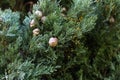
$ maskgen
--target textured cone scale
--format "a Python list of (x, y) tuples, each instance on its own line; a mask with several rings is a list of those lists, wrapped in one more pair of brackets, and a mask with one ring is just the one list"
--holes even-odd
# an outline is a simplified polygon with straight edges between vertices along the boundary
[(33, 34), (34, 36), (39, 35), (40, 31), (38, 28), (37, 28), (33, 30)]
[(41, 19), (42, 23), (45, 23), (46, 19), (46, 16), (43, 16)]
[(42, 12), (38, 10), (36, 12), (35, 10), (35, 15), (39, 18), (43, 17), (42, 16)]
[(33, 20), (35, 19), (31, 20), (30, 25), (30, 27), (34, 27), (35, 25), (35, 20)]
[(58, 43), (58, 39), (53, 37), (52, 36), (49, 40), (49, 46), (54, 47), (56, 47)]
[(115, 21), (116, 20), (112, 17), (110, 17), (109, 21), (110, 23), (114, 23)]
[(64, 6), (61, 10), (61, 12), (66, 12), (67, 11), (65, 7)]
[(65, 17), (67, 16), (63, 13), (61, 13), (62, 18), (63, 17)]

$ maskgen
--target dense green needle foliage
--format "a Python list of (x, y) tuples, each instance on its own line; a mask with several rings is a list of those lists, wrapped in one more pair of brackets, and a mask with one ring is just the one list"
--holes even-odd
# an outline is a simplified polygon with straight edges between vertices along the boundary
[[(120, 80), (120, 0), (59, 0), (39, 0), (35, 5), (34, 3), (32, 10), (30, 10), (23, 20), (23, 17), (20, 16), (24, 10), (19, 11), (21, 12), (13, 12), (16, 11), (12, 8), (10, 9), (0, 10), (0, 80)], [(58, 44), (54, 47), (50, 46), (49, 40), (52, 36), (58, 39)], [(36, 12), (36, 11), (39, 11), (43, 14), (40, 18)], [(36, 33), (34, 33), (35, 28), (36, 29), (40, 30)], [(67, 10), (62, 11), (64, 6)], [(44, 22), (42, 19), (43, 15), (45, 17)], [(14, 4), (10, 4), (14, 7)]]

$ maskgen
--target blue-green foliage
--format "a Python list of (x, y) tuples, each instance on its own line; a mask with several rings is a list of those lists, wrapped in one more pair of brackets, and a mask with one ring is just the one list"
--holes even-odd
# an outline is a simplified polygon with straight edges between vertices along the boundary
[[(119, 53), (120, 45), (120, 10), (119, 12), (120, 6), (120, 0), (104, 0), (106, 1), (100, 0), (73, 0), (70, 7), (67, 10), (65, 14), (61, 12), (62, 7), (59, 4), (59, 2), (52, 0), (39, 0), (33, 7), (32, 12), (28, 13), (28, 16), (26, 16), (22, 24), (20, 22), (20, 17), (18, 12), (13, 12), (10, 10), (0, 11), (0, 17), (3, 21), (0, 24), (0, 79), (5, 80), (3, 79), (10, 80), (66, 80), (120, 80), (120, 51)], [(58, 43), (56, 47), (50, 47), (48, 42), (51, 37), (55, 37), (58, 38)], [(34, 14), (36, 10), (42, 11), (44, 17), (46, 15), (46, 19), (44, 23)], [(33, 35), (33, 30), (36, 28), (40, 29), (40, 34), (36, 36)], [(30, 28), (30, 22), (34, 19), (35, 21), (35, 26)], [(112, 16), (114, 20), (112, 23), (110, 20)]]
[(19, 44), (21, 40), (20, 39), (18, 36), (19, 36), (20, 21), (19, 23), (20, 16), (18, 12), (13, 12), (9, 9), (2, 11), (1, 9), (0, 12), (0, 16), (1, 20), (0, 25), (0, 74), (3, 75), (4, 75), (5, 70), (7, 70), (7, 66), (8, 64), (13, 62), (17, 57), (18, 53), (18, 51), (20, 44)]

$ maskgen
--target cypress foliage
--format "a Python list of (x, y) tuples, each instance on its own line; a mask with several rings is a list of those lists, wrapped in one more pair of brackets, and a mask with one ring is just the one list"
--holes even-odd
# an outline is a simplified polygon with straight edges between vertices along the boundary
[(25, 17), (21, 19), (21, 12), (14, 12), (14, 9), (10, 9), (0, 10), (0, 80), (119, 80), (120, 78), (120, 51), (119, 53), (120, 45), (120, 1), (118, 0), (60, 0), (62, 1), (56, 0), (39, 0), (28, 13)]

